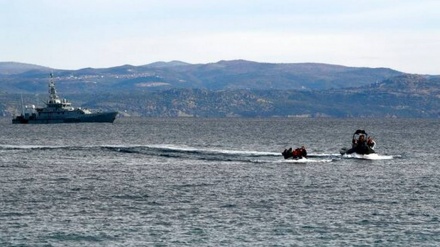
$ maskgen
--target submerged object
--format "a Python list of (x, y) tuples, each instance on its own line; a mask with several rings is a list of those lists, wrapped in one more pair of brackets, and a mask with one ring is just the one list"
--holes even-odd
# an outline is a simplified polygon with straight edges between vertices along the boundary
[(118, 113), (119, 112), (91, 112), (90, 110), (73, 107), (69, 101), (65, 99), (60, 99), (57, 94), (52, 74), (50, 74), (49, 89), (49, 99), (45, 103), (47, 107), (35, 108), (35, 106), (30, 107), (26, 107), (26, 110), (22, 108), (22, 114), (12, 119), (12, 124), (39, 124), (62, 123), (98, 122), (113, 123)]

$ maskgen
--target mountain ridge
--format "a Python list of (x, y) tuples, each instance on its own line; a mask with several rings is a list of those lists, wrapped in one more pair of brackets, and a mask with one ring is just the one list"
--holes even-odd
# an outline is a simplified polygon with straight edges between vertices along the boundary
[[(64, 91), (77, 93), (94, 92), (111, 92), (114, 85), (116, 89), (133, 90), (161, 90), (175, 88), (203, 88), (211, 90), (238, 89), (263, 89), (324, 90), (334, 88), (342, 88), (367, 85), (377, 81), (381, 81), (405, 73), (386, 68), (349, 67), (345, 66), (317, 63), (262, 63), (244, 60), (222, 60), (216, 63), (198, 64), (191, 64), (179, 61), (161, 62), (138, 66), (124, 65), (107, 68), (84, 68), (77, 70), (68, 70), (52, 69), (45, 67), (31, 66), (24, 64), (17, 64), (17, 69), (10, 69), (15, 64), (0, 63), (0, 90), (11, 92), (34, 93), (39, 88), (40, 93), (45, 91), (48, 78), (48, 72), (52, 72), (56, 78), (57, 87)], [(28, 90), (16, 85), (28, 83), (36, 84)], [(29, 68), (26, 72), (25, 68)]]
[[(70, 99), (75, 105), (92, 109), (115, 110), (120, 111), (120, 116), (183, 117), (399, 117), (440, 118), (440, 76), (407, 74), (387, 68), (363, 68), (311, 63), (283, 64), (261, 63), (243, 60), (232, 60), (206, 64), (190, 64), (178, 61), (154, 63), (140, 66), (126, 65), (100, 69), (88, 68), (77, 70), (53, 70), (58, 91), (61, 96)], [(48, 68), (29, 66), (27, 71), (17, 70), (16, 74), (0, 73), (0, 114), (8, 117), (18, 114), (20, 107), (19, 100), (22, 94), (26, 104), (34, 104), (46, 99), (48, 76)]]

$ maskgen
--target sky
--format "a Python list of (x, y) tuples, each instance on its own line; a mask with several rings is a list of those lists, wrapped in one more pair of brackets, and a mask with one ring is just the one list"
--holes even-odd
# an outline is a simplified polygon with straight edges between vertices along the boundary
[(213, 63), (222, 60), (242, 59), (259, 62), (278, 63), (301, 63), (306, 62), (323, 63), (357, 67), (385, 67), (409, 73), (440, 75), (440, 1), (436, 0), (0, 0), (0, 62), (19, 62), (45, 66), (57, 69), (104, 68), (128, 64), (143, 65), (159, 61), (171, 61), (176, 60), (192, 63)]

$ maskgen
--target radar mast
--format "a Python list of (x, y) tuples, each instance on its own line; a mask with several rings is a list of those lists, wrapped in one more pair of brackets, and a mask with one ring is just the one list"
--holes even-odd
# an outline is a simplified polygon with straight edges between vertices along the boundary
[(59, 102), (59, 98), (56, 91), (55, 86), (55, 84), (53, 79), (53, 75), (54, 74), (50, 73), (49, 90), (49, 103), (55, 103)]

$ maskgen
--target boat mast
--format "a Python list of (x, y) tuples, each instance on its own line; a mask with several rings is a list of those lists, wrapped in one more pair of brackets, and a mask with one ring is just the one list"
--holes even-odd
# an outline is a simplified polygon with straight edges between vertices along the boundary
[(56, 91), (55, 86), (55, 84), (53, 80), (53, 75), (54, 74), (50, 73), (49, 90), (49, 103), (55, 103), (57, 99), (58, 101), (59, 99), (59, 98)]

